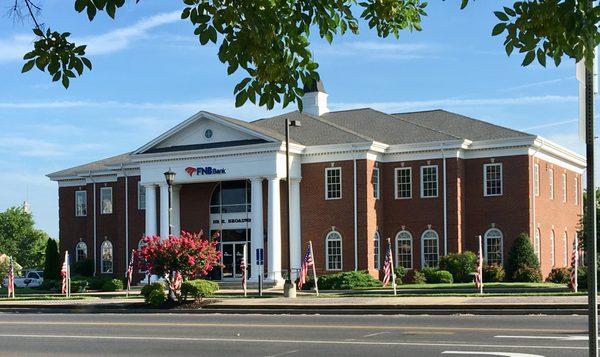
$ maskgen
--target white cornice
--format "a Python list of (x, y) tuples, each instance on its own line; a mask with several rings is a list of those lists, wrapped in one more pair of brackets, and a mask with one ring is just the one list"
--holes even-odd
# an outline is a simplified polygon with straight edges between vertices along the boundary
[(538, 136), (535, 139), (533, 146), (537, 151), (568, 161), (569, 163), (579, 167), (583, 170), (586, 166), (586, 159), (585, 157), (542, 137)]

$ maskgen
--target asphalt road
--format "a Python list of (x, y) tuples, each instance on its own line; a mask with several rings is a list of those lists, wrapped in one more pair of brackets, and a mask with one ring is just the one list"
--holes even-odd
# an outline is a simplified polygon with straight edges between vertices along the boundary
[(586, 316), (371, 316), (247, 315), (111, 314), (0, 314), (0, 356), (73, 356), (77, 355), (144, 356), (173, 356), (178, 355), (201, 356), (356, 356), (364, 357), (387, 356), (497, 356), (520, 357), (543, 356), (587, 356)]

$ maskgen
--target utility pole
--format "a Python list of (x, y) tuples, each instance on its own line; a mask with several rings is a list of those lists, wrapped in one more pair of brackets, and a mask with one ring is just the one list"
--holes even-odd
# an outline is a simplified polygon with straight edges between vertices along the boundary
[[(596, 226), (596, 210), (594, 150), (594, 142), (595, 138), (594, 127), (594, 63), (585, 63), (585, 130), (587, 175), (587, 220), (586, 224), (587, 230), (586, 255), (587, 259), (588, 301), (589, 357), (598, 357), (598, 316), (597, 293), (597, 249)], [(587, 11), (592, 12), (594, 5), (593, 0), (587, 0)], [(594, 48), (594, 43), (590, 40), (586, 47), (587, 49)]]
[(284, 297), (291, 298), (296, 298), (296, 287), (294, 281), (292, 281), (292, 274), (291, 257), (292, 253), (291, 240), (291, 220), (292, 222), (291, 213), (291, 194), (290, 196), (291, 188), (289, 151), (289, 131), (290, 127), (300, 127), (301, 125), (299, 121), (295, 120), (290, 120), (286, 118), (285, 121), (285, 130), (286, 152), (286, 176), (287, 198), (287, 242), (288, 246), (287, 263), (287, 277), (284, 284)]

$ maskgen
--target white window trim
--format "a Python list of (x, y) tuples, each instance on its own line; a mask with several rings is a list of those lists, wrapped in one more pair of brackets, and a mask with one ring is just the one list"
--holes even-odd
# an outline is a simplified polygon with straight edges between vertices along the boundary
[[(412, 199), (412, 167), (398, 167), (400, 168), (395, 168), (394, 173), (394, 185), (395, 199), (399, 200), (402, 199)], [(399, 197), (398, 186), (398, 173), (399, 171), (403, 171), (406, 170), (409, 172), (409, 179), (410, 191), (409, 189), (410, 195), (407, 197)]]
[[(325, 186), (324, 188), (325, 200), (337, 200), (342, 199), (343, 195), (343, 191), (342, 189), (343, 187), (342, 182), (343, 184), (342, 175), (342, 168), (340, 167), (329, 167), (325, 169), (325, 175), (324, 180)], [(340, 196), (338, 197), (329, 198), (328, 195), (328, 184), (327, 180), (329, 171), (333, 171), (335, 170), (339, 170), (340, 184), (339, 182), (340, 188)]]
[(555, 245), (555, 234), (554, 230), (551, 230), (550, 237), (549, 242), (550, 240), (550, 259), (551, 267), (555, 267), (556, 266)]
[[(330, 231), (327, 235), (325, 239), (325, 250), (326, 256), (325, 267), (327, 271), (342, 271), (343, 269), (343, 238), (341, 234), (337, 231), (333, 230), (335, 231)], [(340, 268), (338, 269), (330, 269), (329, 266), (329, 254), (328, 243), (332, 234), (337, 234), (340, 238), (339, 237), (340, 247)], [(337, 238), (336, 241), (338, 241)]]
[(439, 235), (436, 231), (432, 229), (428, 229), (423, 232), (421, 236), (421, 267), (422, 269), (427, 267), (425, 264), (425, 252), (424, 245), (425, 237), (426, 233), (431, 232), (435, 233), (437, 242), (437, 259), (438, 263), (436, 267), (432, 267), (435, 268), (439, 267), (440, 255), (439, 250), (440, 252), (440, 239)]
[[(503, 195), (503, 164), (501, 163), (489, 163), (483, 165), (483, 191), (484, 197), (488, 197), (501, 196)], [(487, 191), (487, 167), (491, 167), (489, 166), (499, 166), (500, 168), (500, 193), (498, 194), (488, 194)]]
[[(114, 213), (114, 200), (113, 191), (112, 187), (100, 187), (100, 214), (105, 215), (109, 215)], [(103, 201), (102, 199), (103, 195), (102, 192), (104, 191), (108, 191), (110, 192), (111, 202), (111, 212), (109, 213), (104, 213), (102, 203), (103, 205)]]
[(500, 246), (501, 266), (504, 262), (504, 236), (502, 231), (496, 228), (489, 228), (484, 234), (484, 254), (486, 265), (488, 261), (488, 236), (490, 232), (495, 231), (499, 232), (500, 234), (500, 239), (501, 243)]
[(540, 180), (539, 169), (539, 165), (540, 164), (536, 163), (534, 165), (534, 190), (534, 196), (536, 196), (536, 197), (540, 195)]
[(564, 173), (561, 175), (562, 183), (562, 193), (563, 203), (567, 203), (567, 177), (566, 173)]
[[(414, 261), (413, 254), (414, 250), (413, 243), (413, 238), (412, 234), (408, 231), (406, 230), (402, 230), (396, 234), (395, 241), (395, 257), (396, 261), (394, 262), (396, 266), (400, 266), (399, 263), (399, 241), (404, 240), (402, 241), (409, 240), (410, 242), (410, 267), (404, 269), (413, 269), (414, 265)], [(409, 238), (407, 239), (401, 239), (400, 234), (404, 233), (408, 234)], [(439, 248), (438, 246), (438, 250), (439, 252)]]
[[(101, 265), (100, 273), (103, 274), (113, 274), (114, 270), (114, 246), (111, 241), (106, 240), (101, 244), (100, 251), (100, 267)], [(108, 244), (106, 243), (110, 244), (112, 253), (111, 262), (111, 267), (110, 271), (104, 271), (104, 262), (105, 262), (102, 257), (102, 251), (105, 244)]]
[(563, 256), (563, 265), (564, 267), (568, 267), (569, 265), (569, 252), (568, 237), (568, 233), (565, 231), (563, 235), (563, 251), (564, 249)]
[[(425, 166), (421, 166), (420, 169), (420, 197), (423, 198), (437, 198), (439, 195), (439, 172), (438, 165), (427, 165)], [(427, 168), (435, 168), (436, 174), (436, 195), (434, 196), (424, 196), (424, 184), (423, 175), (424, 177), (423, 170)]]
[(86, 258), (85, 258), (86, 260), (88, 255), (87, 252), (87, 245), (85, 242), (81, 241), (77, 243), (75, 249), (75, 262), (79, 262), (80, 260), (78, 259), (79, 257), (78, 251), (80, 250), (79, 247), (82, 246), (86, 248), (84, 249)]
[[(87, 191), (85, 190), (79, 190), (75, 191), (75, 216), (78, 217), (86, 217), (87, 215)], [(85, 214), (82, 215), (78, 214), (78, 202), (77, 197), (79, 193), (83, 193), (85, 198)]]
[[(376, 184), (377, 189), (375, 191), (375, 187), (374, 189), (374, 199), (379, 200), (380, 198), (380, 171), (378, 167), (374, 167), (373, 170), (373, 179), (375, 176), (375, 172), (377, 172), (376, 179), (377, 177)], [(375, 186), (375, 181), (372, 184), (374, 188)]]
[(550, 195), (549, 197), (552, 201), (554, 198), (554, 174), (553, 169), (548, 169), (548, 175), (549, 195)]
[(377, 258), (375, 258), (376, 260), (374, 266), (375, 269), (380, 270), (381, 268), (381, 237), (378, 231), (376, 231), (374, 237), (373, 242), (377, 241), (378, 250), (376, 255), (374, 254), (373, 256)]
[(574, 188), (575, 194), (574, 192), (575, 196), (574, 197), (575, 205), (579, 205), (579, 178), (577, 177), (574, 178), (575, 182), (575, 190)]
[[(534, 233), (534, 252), (536, 255), (541, 266), (541, 233), (539, 228), (536, 228), (536, 230)], [(536, 250), (536, 246), (537, 244), (537, 248)]]

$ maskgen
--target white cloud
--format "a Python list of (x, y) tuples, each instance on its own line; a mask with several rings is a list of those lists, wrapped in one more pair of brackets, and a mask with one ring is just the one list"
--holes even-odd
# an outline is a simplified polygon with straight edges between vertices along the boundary
[(356, 41), (354, 42), (349, 42), (335, 43), (331, 45), (324, 45), (317, 47), (316, 52), (321, 55), (332, 56), (357, 56), (382, 59), (394, 59), (398, 60), (407, 59), (415, 59), (429, 57), (440, 51), (442, 46), (425, 43), (410, 44), (404, 43), (379, 42), (371, 41)]
[(528, 127), (520, 129), (525, 131), (526, 130), (539, 129), (553, 127), (560, 126), (573, 123), (578, 122), (578, 119), (571, 119), (567, 120), (559, 121), (547, 123)]
[(553, 103), (569, 103), (578, 101), (577, 96), (568, 96), (549, 95), (545, 96), (534, 96), (495, 98), (463, 99), (439, 99), (420, 101), (377, 102), (351, 103), (331, 103), (330, 107), (335, 110), (350, 109), (369, 107), (386, 112), (393, 112), (439, 108), (465, 107), (476, 106), (488, 106), (492, 105), (501, 106), (530, 105), (537, 105)]
[(101, 150), (106, 149), (106, 147), (98, 144), (87, 144), (62, 143), (60, 144), (41, 139), (37, 139), (15, 136), (7, 136), (3, 137), (0, 137), (0, 152), (4, 151), (4, 152), (23, 157), (48, 158), (71, 155), (74, 153), (91, 151), (92, 150)]
[[(149, 31), (157, 27), (176, 22), (180, 20), (180, 11), (171, 12), (158, 14), (141, 20), (130, 26), (120, 28), (101, 34), (77, 38), (73, 37), (72, 41), (78, 44), (88, 44), (86, 54), (91, 55), (101, 55), (110, 54), (127, 48), (134, 40), (146, 37)], [(24, 34), (18, 34), (5, 39), (0, 38), (0, 62), (18, 61), (22, 59), (23, 55), (31, 50), (34, 39), (34, 35)]]
[(567, 80), (575, 79), (575, 76), (571, 76), (567, 77), (553, 79), (535, 82), (522, 85), (513, 86), (511, 87), (505, 88), (500, 91), (504, 92), (512, 91), (531, 88), (533, 87), (544, 86), (551, 84), (558, 83)]

